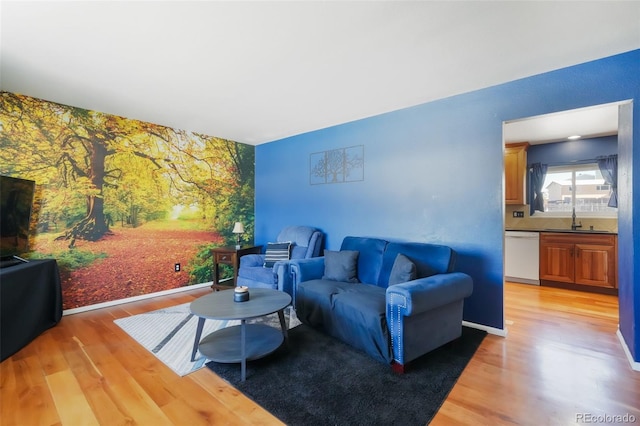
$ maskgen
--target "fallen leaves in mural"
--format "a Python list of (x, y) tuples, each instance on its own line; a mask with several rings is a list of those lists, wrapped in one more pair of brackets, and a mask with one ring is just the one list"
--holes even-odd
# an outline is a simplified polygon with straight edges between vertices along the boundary
[[(96, 242), (78, 241), (76, 249), (107, 254), (105, 258), (95, 260), (91, 265), (71, 272), (61, 271), (63, 294), (63, 308), (68, 309), (95, 304), (178, 288), (188, 284), (189, 276), (188, 263), (196, 254), (200, 245), (214, 243), (221, 244), (223, 240), (217, 233), (205, 231), (197, 231), (149, 229), (143, 226), (136, 228), (115, 228), (111, 234)], [(39, 249), (55, 251), (53, 245), (64, 244), (60, 241), (52, 241)], [(174, 272), (174, 263), (181, 263), (181, 272)]]

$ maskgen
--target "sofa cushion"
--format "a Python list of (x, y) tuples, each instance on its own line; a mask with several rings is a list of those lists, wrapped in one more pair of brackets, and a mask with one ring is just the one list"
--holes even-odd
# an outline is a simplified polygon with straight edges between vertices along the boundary
[(407, 242), (391, 242), (387, 245), (384, 255), (383, 263), (377, 283), (379, 286), (386, 287), (389, 285), (389, 281), (390, 273), (397, 255), (401, 253), (408, 257), (416, 266), (416, 278), (423, 278), (442, 273), (452, 272), (455, 261), (455, 251), (451, 248), (447, 246), (427, 243)]
[(378, 238), (360, 237), (347, 236), (343, 240), (340, 250), (354, 250), (359, 252), (357, 269), (359, 282), (377, 285), (383, 260), (383, 256), (387, 241)]
[(414, 263), (406, 256), (401, 253), (399, 253), (396, 257), (392, 268), (390, 274), (389, 281), (389, 285), (392, 285), (407, 282), (416, 279), (416, 267)]
[(277, 243), (268, 243), (266, 248), (265, 255), (264, 268), (272, 268), (277, 261), (285, 261), (290, 259), (291, 242), (279, 242)]
[(373, 285), (361, 284), (355, 285), (342, 282), (323, 280), (313, 280), (300, 283), (297, 291), (295, 303), (297, 317), (305, 324), (321, 329), (328, 334), (367, 353), (374, 358), (384, 363), (389, 363), (392, 359), (392, 355), (389, 332), (387, 327), (385, 289)]
[(304, 259), (309, 249), (309, 247), (302, 246), (295, 244), (292, 243), (291, 249), (291, 253), (290, 258), (293, 259)]
[(266, 268), (262, 266), (243, 267), (239, 272), (237, 276), (247, 279), (268, 284), (272, 286), (275, 283), (277, 283), (277, 278), (272, 268)]
[(354, 283), (358, 283), (357, 272), (357, 262), (360, 252), (348, 250), (334, 251), (325, 250), (324, 255), (324, 274), (323, 279), (343, 282)]

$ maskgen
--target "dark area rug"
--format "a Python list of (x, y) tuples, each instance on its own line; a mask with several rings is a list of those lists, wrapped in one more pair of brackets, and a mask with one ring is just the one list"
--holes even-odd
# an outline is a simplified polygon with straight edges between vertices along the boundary
[(390, 366), (377, 362), (361, 352), (305, 325), (299, 325), (289, 331), (289, 343), (264, 359), (247, 362), (247, 380), (240, 383), (240, 364), (223, 364), (212, 362), (205, 364), (213, 371), (289, 426), (317, 424), (330, 425), (425, 425), (433, 418), (485, 336), (487, 332), (465, 327), (459, 339), (433, 351), (411, 363), (404, 375), (393, 373)]

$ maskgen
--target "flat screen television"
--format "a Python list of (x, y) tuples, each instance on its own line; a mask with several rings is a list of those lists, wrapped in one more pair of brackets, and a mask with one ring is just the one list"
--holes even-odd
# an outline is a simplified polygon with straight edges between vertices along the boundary
[(35, 182), (30, 180), (0, 175), (0, 259), (2, 262), (2, 266), (8, 266), (17, 262), (26, 261), (18, 257), (29, 251), (29, 232), (35, 187)]

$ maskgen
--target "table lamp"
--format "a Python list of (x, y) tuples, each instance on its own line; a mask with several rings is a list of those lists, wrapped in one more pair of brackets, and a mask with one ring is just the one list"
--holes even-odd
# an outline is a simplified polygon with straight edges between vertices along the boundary
[(240, 244), (240, 234), (244, 233), (244, 229), (242, 223), (240, 222), (235, 222), (232, 232), (233, 233), (237, 235), (237, 238), (236, 249), (240, 249), (241, 245)]

